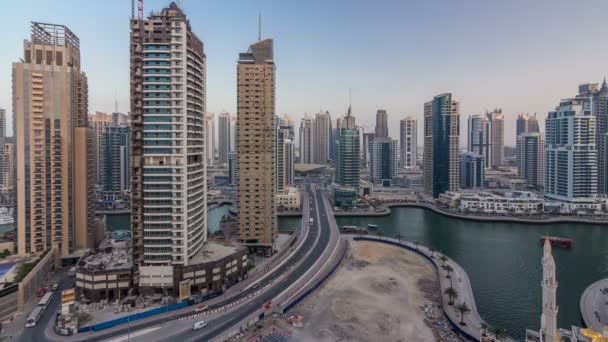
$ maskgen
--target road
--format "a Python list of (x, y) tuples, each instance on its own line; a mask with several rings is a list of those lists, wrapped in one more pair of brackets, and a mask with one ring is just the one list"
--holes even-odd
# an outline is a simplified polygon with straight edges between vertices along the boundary
[[(590, 285), (583, 293), (580, 300), (580, 308), (585, 324), (589, 327), (601, 333), (604, 326), (608, 325), (608, 305), (606, 304), (608, 301), (608, 278), (597, 281)], [(607, 291), (602, 292), (603, 288)]]
[[(309, 231), (301, 245), (290, 257), (260, 280), (258, 285), (254, 286), (242, 287), (238, 294), (225, 298), (221, 297), (209, 305), (209, 311), (213, 312), (220, 308), (224, 309), (208, 317), (208, 327), (195, 332), (192, 331), (192, 324), (197, 320), (177, 320), (194, 314), (193, 307), (178, 312), (155, 316), (154, 318), (128, 326), (122, 326), (94, 333), (77, 334), (68, 338), (62, 338), (52, 332), (52, 322), (55, 318), (45, 315), (41, 322), (24, 341), (38, 341), (46, 339), (72, 341), (91, 341), (120, 340), (124, 336), (128, 336), (125, 340), (130, 338), (131, 334), (141, 330), (149, 330), (162, 324), (162, 328), (154, 331), (154, 340), (161, 340), (165, 337), (169, 342), (176, 339), (207, 340), (219, 335), (231, 327), (260, 310), (263, 304), (275, 298), (282, 293), (292, 284), (302, 278), (325, 252), (329, 244), (336, 239), (330, 237), (331, 228), (327, 219), (326, 208), (323, 200), (321, 190), (313, 190), (309, 188), (311, 205), (310, 212), (311, 217), (315, 217), (314, 224), (309, 227)], [(141, 334), (139, 339), (143, 340), (151, 338), (145, 334)], [(55, 313), (58, 308), (58, 303), (53, 302), (54, 308)], [(40, 335), (47, 337), (39, 339)]]

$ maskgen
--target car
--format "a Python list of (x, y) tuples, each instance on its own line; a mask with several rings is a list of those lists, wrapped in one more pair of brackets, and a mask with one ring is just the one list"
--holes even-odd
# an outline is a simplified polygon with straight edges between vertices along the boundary
[(58, 289), (58, 283), (56, 283), (52, 285), (52, 289), (53, 291), (57, 291)]
[(207, 322), (203, 320), (195, 323), (194, 322), (193, 330), (197, 330), (202, 328), (206, 326), (207, 326)]

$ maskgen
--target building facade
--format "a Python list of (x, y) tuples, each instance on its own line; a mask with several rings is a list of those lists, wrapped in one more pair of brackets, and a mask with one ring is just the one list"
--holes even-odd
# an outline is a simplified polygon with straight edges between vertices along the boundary
[(205, 123), (205, 135), (206, 143), (205, 141), (206, 159), (207, 165), (215, 165), (215, 117), (214, 113), (207, 113)]
[(284, 191), (288, 187), (294, 184), (294, 177), (295, 173), (294, 169), (295, 153), (295, 145), (294, 141), (295, 135), (293, 126), (288, 122), (284, 122), (283, 119), (277, 129), (277, 147), (276, 151), (277, 155), (277, 193)]
[(588, 107), (586, 99), (582, 98), (572, 98), (561, 101), (554, 111), (549, 112), (545, 124), (545, 179), (544, 184), (546, 197), (560, 201), (571, 202), (581, 199), (593, 197), (597, 194), (598, 174), (597, 152), (595, 139), (596, 119)]
[(540, 131), (539, 125), (536, 117), (536, 113), (532, 114), (527, 113), (523, 113), (518, 115), (516, 122), (516, 137), (524, 133), (539, 133)]
[(540, 189), (544, 186), (544, 138), (541, 133), (535, 132), (537, 133), (522, 133), (517, 136), (516, 149), (516, 160), (518, 171), (518, 176), (523, 179), (525, 179), (528, 187)]
[(389, 137), (388, 130), (388, 124), (387, 111), (383, 109), (378, 109), (376, 115), (376, 129), (375, 127), (376, 138), (387, 138)]
[(488, 161), (492, 161), (492, 150), (491, 127), (489, 119), (485, 116), (479, 115), (470, 115), (468, 119), (468, 129), (467, 136), (468, 146), (467, 151), (483, 157), (485, 166), (488, 167)]
[(331, 117), (328, 111), (316, 113), (313, 123), (312, 152), (312, 156), (313, 163), (325, 165), (330, 161), (330, 153), (331, 145), (330, 147), (331, 137)]
[[(131, 19), (131, 202), (131, 216), (133, 260), (137, 265), (140, 276), (140, 287), (149, 287), (155, 289), (177, 289), (181, 269), (190, 265), (207, 240), (207, 199), (205, 110), (206, 104), (206, 59), (202, 42), (193, 32), (186, 15), (174, 2), (160, 11), (151, 13), (146, 20)], [(145, 282), (143, 275), (163, 274), (159, 282)]]
[(354, 120), (348, 120), (351, 115), (351, 110), (349, 106), (348, 114), (345, 119), (345, 123), (341, 129), (340, 135), (339, 154), (339, 159), (337, 164), (336, 177), (336, 181), (340, 186), (353, 189), (358, 192), (360, 180), (360, 142), (359, 129), (354, 126)]
[(484, 187), (485, 158), (478, 154), (472, 152), (469, 152), (461, 154), (460, 165), (460, 187), (463, 189), (479, 189)]
[(305, 114), (301, 121), (299, 132), (299, 163), (304, 164), (312, 164), (313, 162), (313, 119), (309, 117)]
[(410, 116), (409, 116), (404, 119), (400, 121), (400, 163), (401, 167), (408, 168), (417, 167), (417, 120)]
[(369, 148), (370, 164), (369, 162), (370, 180), (374, 183), (380, 183), (387, 186), (390, 186), (392, 180), (397, 177), (398, 155), (398, 141), (387, 138), (376, 138), (369, 143)]
[(490, 133), (491, 141), (491, 158), (489, 162), (489, 167), (498, 167), (502, 165), (504, 161), (504, 114), (502, 113), (502, 109), (496, 109), (491, 112), (486, 113), (486, 117), (487, 117), (490, 123), (490, 127), (491, 131)]
[(65, 26), (33, 22), (31, 40), (24, 42), (24, 58), (12, 65), (13, 93), (13, 131), (15, 136), (16, 192), (15, 206), (16, 248), (18, 254), (39, 253), (54, 247), (60, 256), (68, 255), (76, 249), (90, 247), (94, 222), (94, 195), (93, 134), (88, 127), (88, 89), (86, 75), (82, 72), (78, 37)]
[(273, 39), (262, 39), (252, 44), (247, 53), (240, 53), (237, 68), (237, 110), (238, 140), (237, 144), (238, 154), (238, 241), (252, 249), (270, 256), (273, 252), (277, 234), (276, 195), (276, 137), (275, 90), (275, 75), (276, 71), (273, 56)]
[(460, 132), (460, 123), (459, 103), (453, 100), (451, 92), (433, 97), (435, 98), (431, 101), (424, 104), (424, 193), (435, 198), (445, 191), (458, 191), (460, 184), (460, 150), (459, 146)]
[(369, 150), (370, 142), (374, 140), (375, 136), (375, 132), (363, 132), (362, 135), (362, 142), (361, 146), (362, 150), (361, 167), (364, 168), (368, 168), (369, 166)]
[(224, 165), (228, 164), (229, 153), (233, 151), (235, 147), (234, 144), (234, 137), (235, 121), (233, 116), (226, 112), (221, 112), (218, 117), (218, 162), (220, 165)]

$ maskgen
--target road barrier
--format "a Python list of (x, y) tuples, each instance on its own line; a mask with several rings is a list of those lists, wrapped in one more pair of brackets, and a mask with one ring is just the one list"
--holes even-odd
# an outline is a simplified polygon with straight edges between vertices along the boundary
[(187, 301), (185, 301), (178, 303), (174, 304), (160, 307), (146, 311), (137, 313), (127, 316), (121, 317), (117, 319), (112, 320), (99, 323), (94, 325), (83, 327), (78, 329), (78, 333), (93, 331), (97, 331), (110, 328), (122, 324), (127, 323), (155, 315), (172, 311), (184, 308), (189, 305)]
[(311, 288), (304, 292), (297, 298), (292, 302), (283, 308), (283, 313), (286, 313), (298, 304), (317, 289), (334, 273), (341, 263), (347, 251), (346, 244), (343, 244), (343, 250), (337, 262), (328, 273), (324, 276), (314, 285)]
[[(405, 249), (415, 253), (423, 257), (429, 261), (433, 266), (436, 270), (439, 276), (439, 270), (436, 264), (433, 259), (424, 253), (419, 250), (395, 241), (376, 238), (370, 237), (363, 237), (357, 236), (352, 239), (358, 241), (362, 240), (367, 241), (383, 243), (391, 245)], [(443, 303), (442, 305), (442, 311), (444, 315), (450, 323), (455, 331), (455, 332), (468, 339), (475, 342), (480, 342), (479, 339), (472, 336), (466, 332), (462, 330), (458, 324), (452, 321), (449, 316), (445, 310)]]

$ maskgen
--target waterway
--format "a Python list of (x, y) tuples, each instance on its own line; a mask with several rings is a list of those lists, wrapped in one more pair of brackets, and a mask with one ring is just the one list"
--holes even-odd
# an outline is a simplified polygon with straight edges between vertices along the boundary
[(553, 248), (553, 252), (557, 267), (558, 292), (557, 299), (559, 307), (558, 321), (559, 327), (568, 328), (572, 325), (582, 325), (579, 303), (580, 297), (585, 288), (596, 280), (608, 277), (608, 225), (559, 224), (543, 225), (512, 223), (492, 223), (471, 221), (449, 218), (421, 208), (392, 208), (392, 215), (381, 217), (336, 217), (339, 226), (377, 224), (384, 235), (393, 237), (400, 234), (403, 240), (416, 241), (444, 253), (460, 264), (467, 272), (471, 281), (479, 313), (490, 325), (507, 329), (507, 334), (519, 340), (524, 340), (525, 328), (538, 329), (540, 325), (541, 303), (542, 249), (539, 242), (540, 235), (552, 235), (575, 239), (572, 249)]

